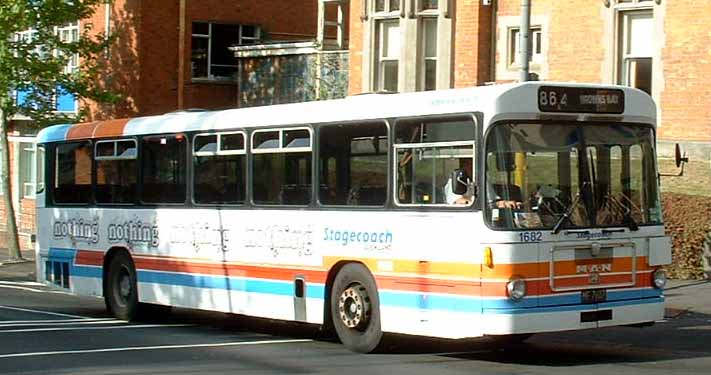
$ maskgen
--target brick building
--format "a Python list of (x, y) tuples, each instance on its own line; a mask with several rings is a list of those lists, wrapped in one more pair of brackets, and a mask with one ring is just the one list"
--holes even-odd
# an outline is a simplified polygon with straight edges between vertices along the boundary
[[(685, 145), (692, 159), (708, 161), (711, 156), (711, 52), (709, 34), (698, 30), (711, 21), (711, 2), (689, 0), (531, 0), (531, 70), (539, 80), (614, 83), (634, 86), (648, 92), (658, 104), (660, 156), (669, 155), (675, 142)], [(350, 93), (385, 90), (408, 91), (468, 86), (517, 80), (519, 67), (518, 40), (521, 0), (350, 0)]]
[[(69, 95), (58, 95), (57, 100), (57, 111), (74, 112), (80, 107), (89, 109), (89, 120), (144, 116), (191, 108), (216, 109), (238, 106), (240, 85), (240, 63), (230, 48), (235, 46), (260, 45), (317, 40), (319, 0), (272, 0), (268, 1), (224, 0), (115, 0), (111, 3), (99, 6), (92, 18), (61, 28), (57, 31), (65, 38), (78, 38), (81, 30), (89, 27), (92, 33), (113, 33), (117, 38), (105, 55), (108, 68), (102, 75), (100, 84), (124, 97), (117, 105), (98, 105), (92, 102), (79, 102)], [(31, 234), (35, 232), (34, 200), (36, 165), (35, 129), (29, 126), (31, 119), (19, 117), (13, 119), (10, 141), (11, 183), (22, 247), (29, 249)], [(4, 232), (6, 221), (0, 221), (0, 233)], [(4, 246), (5, 236), (0, 234), (0, 246)], [(326, 35), (336, 34), (336, 30), (327, 29)], [(17, 93), (16, 100), (23, 100), (23, 93)], [(334, 17), (334, 10), (330, 6), (328, 16)], [(0, 212), (5, 217), (2, 202)], [(326, 0), (326, 4), (340, 1)], [(74, 63), (81, 64), (81, 60), (77, 58)]]
[[(260, 74), (251, 74), (254, 82), (240, 83), (238, 58), (250, 59), (246, 65), (260, 71), (269, 70), (298, 49), (287, 42), (323, 40), (318, 34), (334, 35), (345, 32), (348, 49), (348, 93), (388, 90), (401, 92), (471, 86), (518, 79), (520, 0), (274, 0), (266, 1), (186, 0), (119, 0), (99, 10), (89, 22), (97, 32), (110, 30), (119, 36), (109, 55), (110, 69), (103, 82), (127, 96), (122, 105), (107, 107), (87, 103), (95, 119), (157, 114), (185, 108), (221, 108), (242, 105), (240, 88), (259, 88), (258, 99), (262, 99), (274, 83)], [(699, 30), (711, 21), (711, 2), (694, 0), (531, 0), (531, 71), (539, 80), (616, 83), (634, 86), (648, 92), (658, 104), (659, 155), (670, 156), (675, 142), (683, 144), (692, 159), (708, 162), (711, 156), (711, 36)], [(23, 161), (31, 152), (19, 152), (30, 138), (14, 138), (16, 167), (32, 165)], [(14, 174), (17, 186), (31, 186), (32, 181), (24, 182), (30, 172)], [(251, 44), (269, 45), (275, 42), (286, 43), (272, 48), (257, 48)], [(24, 210), (20, 222), (30, 222), (31, 210)], [(19, 199), (24, 208), (31, 208), (31, 199)], [(228, 54), (223, 47), (242, 44)], [(332, 6), (319, 14), (319, 4)], [(226, 38), (225, 33), (239, 36)]]

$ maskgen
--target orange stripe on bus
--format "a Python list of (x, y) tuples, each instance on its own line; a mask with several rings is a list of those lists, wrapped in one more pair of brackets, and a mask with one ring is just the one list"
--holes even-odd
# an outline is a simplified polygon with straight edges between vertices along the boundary
[(129, 120), (130, 119), (117, 119), (113, 120), (103, 121), (98, 124), (94, 130), (94, 137), (101, 138), (120, 137), (124, 136), (124, 129)]
[(70, 127), (67, 133), (66, 138), (67, 140), (86, 139), (93, 137), (95, 127), (100, 122), (90, 122), (88, 123), (83, 123), (74, 125)]
[(298, 277), (302, 277), (308, 281), (320, 283), (325, 283), (326, 277), (326, 271), (277, 267), (265, 267), (245, 265), (237, 265), (225, 263), (199, 263), (183, 261), (151, 258), (149, 259), (136, 257), (135, 261), (137, 269), (146, 270), (171, 272), (190, 273), (208, 275), (216, 275), (228, 277), (242, 277), (264, 279), (269, 279), (291, 281)]

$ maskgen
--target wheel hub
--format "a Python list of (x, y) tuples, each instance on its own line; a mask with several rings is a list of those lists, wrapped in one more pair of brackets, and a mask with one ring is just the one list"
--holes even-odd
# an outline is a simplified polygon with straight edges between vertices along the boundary
[(350, 328), (362, 330), (368, 326), (371, 313), (371, 306), (369, 297), (366, 288), (359, 284), (355, 283), (343, 291), (340, 296), (338, 306), (340, 318), (344, 325)]
[(130, 275), (126, 270), (122, 270), (119, 276), (118, 291), (118, 296), (123, 303), (127, 302), (131, 293), (131, 288)]

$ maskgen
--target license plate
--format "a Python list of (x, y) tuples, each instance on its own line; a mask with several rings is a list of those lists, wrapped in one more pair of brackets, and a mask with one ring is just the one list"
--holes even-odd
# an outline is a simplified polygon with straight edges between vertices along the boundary
[(582, 304), (588, 304), (597, 303), (606, 301), (606, 290), (602, 289), (596, 290), (587, 290), (582, 292)]

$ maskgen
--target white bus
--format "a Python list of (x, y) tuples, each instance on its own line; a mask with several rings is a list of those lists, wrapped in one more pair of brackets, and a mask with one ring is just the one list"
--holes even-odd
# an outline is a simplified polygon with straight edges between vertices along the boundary
[(333, 329), (348, 348), (362, 353), (376, 350), (385, 332), (457, 339), (493, 335), (521, 338), (533, 333), (624, 325), (647, 325), (663, 317), (665, 275), (662, 266), (671, 262), (670, 239), (664, 235), (655, 152), (656, 106), (646, 93), (627, 87), (539, 82), (401, 94), (368, 94), (339, 100), (206, 112), (179, 112), (159, 116), (49, 127), (38, 135), (43, 182), (38, 189), (38, 279), (80, 295), (103, 297), (109, 310), (118, 318), (130, 320), (147, 304), (174, 306), (317, 324)]

